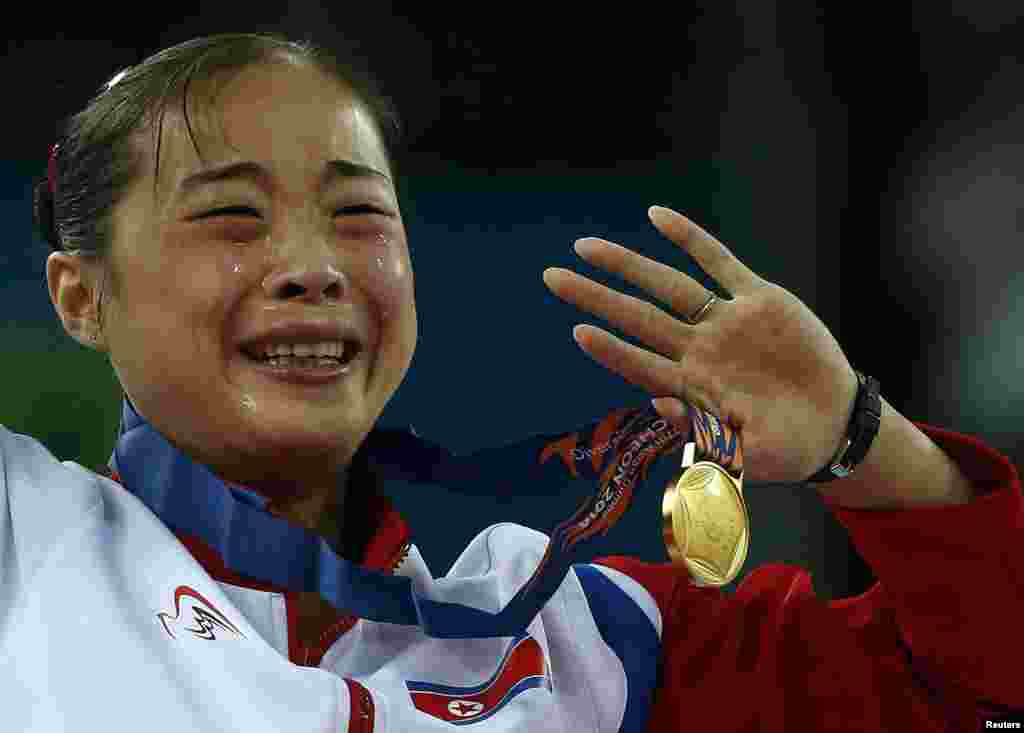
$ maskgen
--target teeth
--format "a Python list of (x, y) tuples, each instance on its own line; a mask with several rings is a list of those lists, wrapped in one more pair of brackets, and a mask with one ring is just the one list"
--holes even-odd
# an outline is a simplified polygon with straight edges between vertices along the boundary
[(315, 344), (281, 344), (274, 346), (266, 347), (263, 352), (264, 357), (284, 356), (293, 355), (299, 357), (332, 357), (340, 359), (344, 352), (344, 344), (340, 342), (324, 342)]
[(324, 368), (336, 368), (339, 364), (338, 360), (331, 358), (317, 358), (286, 356), (274, 356), (267, 360), (268, 364), (273, 367), (289, 367), (301, 369)]

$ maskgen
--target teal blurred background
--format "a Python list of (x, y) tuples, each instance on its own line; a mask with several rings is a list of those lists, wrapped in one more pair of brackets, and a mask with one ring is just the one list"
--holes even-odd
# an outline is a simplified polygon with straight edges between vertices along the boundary
[[(792, 291), (820, 316), (856, 367), (880, 379), (885, 399), (908, 418), (975, 435), (1021, 465), (1024, 343), (1024, 251), (1019, 242), (1024, 183), (1021, 44), (1020, 3), (888, 7), (884, 23), (854, 4), (681, 1), (649, 14), (591, 5), (584, 14), (549, 3), (542, 14), (477, 12), (443, 4), (336, 4), (296, 0), (285, 8), (246, 6), (244, 25), (228, 3), (150, 8), (119, 36), (106, 24), (95, 33), (64, 16), (55, 27), (51, 8), (26, 7), (9, 19), (4, 74), (11, 113), (0, 117), (0, 220), (6, 224), (0, 255), (0, 335), (2, 339), (0, 423), (41, 440), (57, 457), (92, 467), (107, 462), (117, 430), (121, 395), (108, 362), (66, 336), (49, 301), (43, 268), (49, 250), (31, 229), (30, 190), (62, 118), (77, 111), (111, 75), (169, 45), (217, 32), (272, 31), (355, 49), (396, 102), (406, 127), (399, 193), (415, 270), (421, 339), (409, 374), (382, 417), (382, 425), (409, 427), (460, 454), (585, 425), (617, 407), (644, 405), (649, 397), (589, 359), (570, 338), (573, 324), (600, 322), (553, 297), (540, 279), (544, 267), (569, 267), (638, 297), (649, 297), (583, 263), (571, 250), (573, 240), (587, 234), (610, 239), (682, 270), (714, 288), (684, 252), (659, 236), (645, 215), (652, 203), (679, 209), (717, 236), (754, 271)], [(808, 567), (823, 597), (843, 597), (866, 590), (873, 576), (811, 487), (747, 485), (754, 536), (745, 572), (764, 562), (789, 562)], [(490, 523), (513, 520), (545, 531), (577, 506), (578, 495), (502, 503), (398, 487), (395, 494), (435, 575), (444, 573), (469, 539)], [(666, 560), (657, 525), (661, 476), (654, 475), (626, 518), (594, 551), (633, 554), (652, 561)]]

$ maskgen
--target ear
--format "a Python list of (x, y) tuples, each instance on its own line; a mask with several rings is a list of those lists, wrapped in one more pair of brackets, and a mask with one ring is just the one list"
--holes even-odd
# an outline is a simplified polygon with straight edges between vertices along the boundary
[(97, 307), (97, 270), (83, 261), (80, 257), (62, 252), (55, 252), (48, 257), (46, 268), (48, 287), (51, 300), (66, 332), (77, 341), (88, 348), (103, 351), (103, 336), (99, 327)]

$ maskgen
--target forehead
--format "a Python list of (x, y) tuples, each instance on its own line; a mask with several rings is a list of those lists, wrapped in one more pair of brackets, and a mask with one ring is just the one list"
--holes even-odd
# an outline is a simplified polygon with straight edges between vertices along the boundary
[(369, 111), (350, 89), (324, 73), (303, 63), (278, 62), (249, 67), (198, 86), (189, 93), (187, 122), (182, 105), (168, 105), (159, 146), (159, 179), (156, 184), (163, 198), (173, 194), (180, 182), (191, 174), (217, 164), (238, 160), (254, 160), (285, 180), (312, 179), (321, 174), (326, 160), (349, 160), (389, 173), (386, 153)]

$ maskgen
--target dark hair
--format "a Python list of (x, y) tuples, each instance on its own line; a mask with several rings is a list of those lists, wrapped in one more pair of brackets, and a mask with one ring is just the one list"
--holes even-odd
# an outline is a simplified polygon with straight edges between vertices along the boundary
[[(33, 211), (36, 228), (53, 250), (69, 252), (99, 262), (116, 293), (117, 280), (109, 259), (111, 211), (127, 188), (141, 173), (141, 159), (134, 137), (151, 128), (155, 161), (154, 187), (159, 176), (160, 144), (166, 105), (179, 98), (190, 140), (201, 159), (189, 116), (189, 86), (198, 82), (211, 82), (221, 72), (239, 72), (252, 65), (281, 58), (308, 62), (349, 88), (369, 111), (379, 131), (393, 175), (397, 177), (396, 151), (401, 142), (401, 122), (393, 102), (381, 92), (374, 77), (351, 55), (343, 57), (310, 41), (293, 42), (278, 34), (222, 34), (191, 40), (161, 51), (113, 76), (83, 110), (67, 119), (59, 130), (55, 181), (56, 195), (52, 196), (46, 175), (34, 184)], [(102, 284), (97, 307), (102, 308)], [(215, 92), (205, 100), (212, 102)]]

